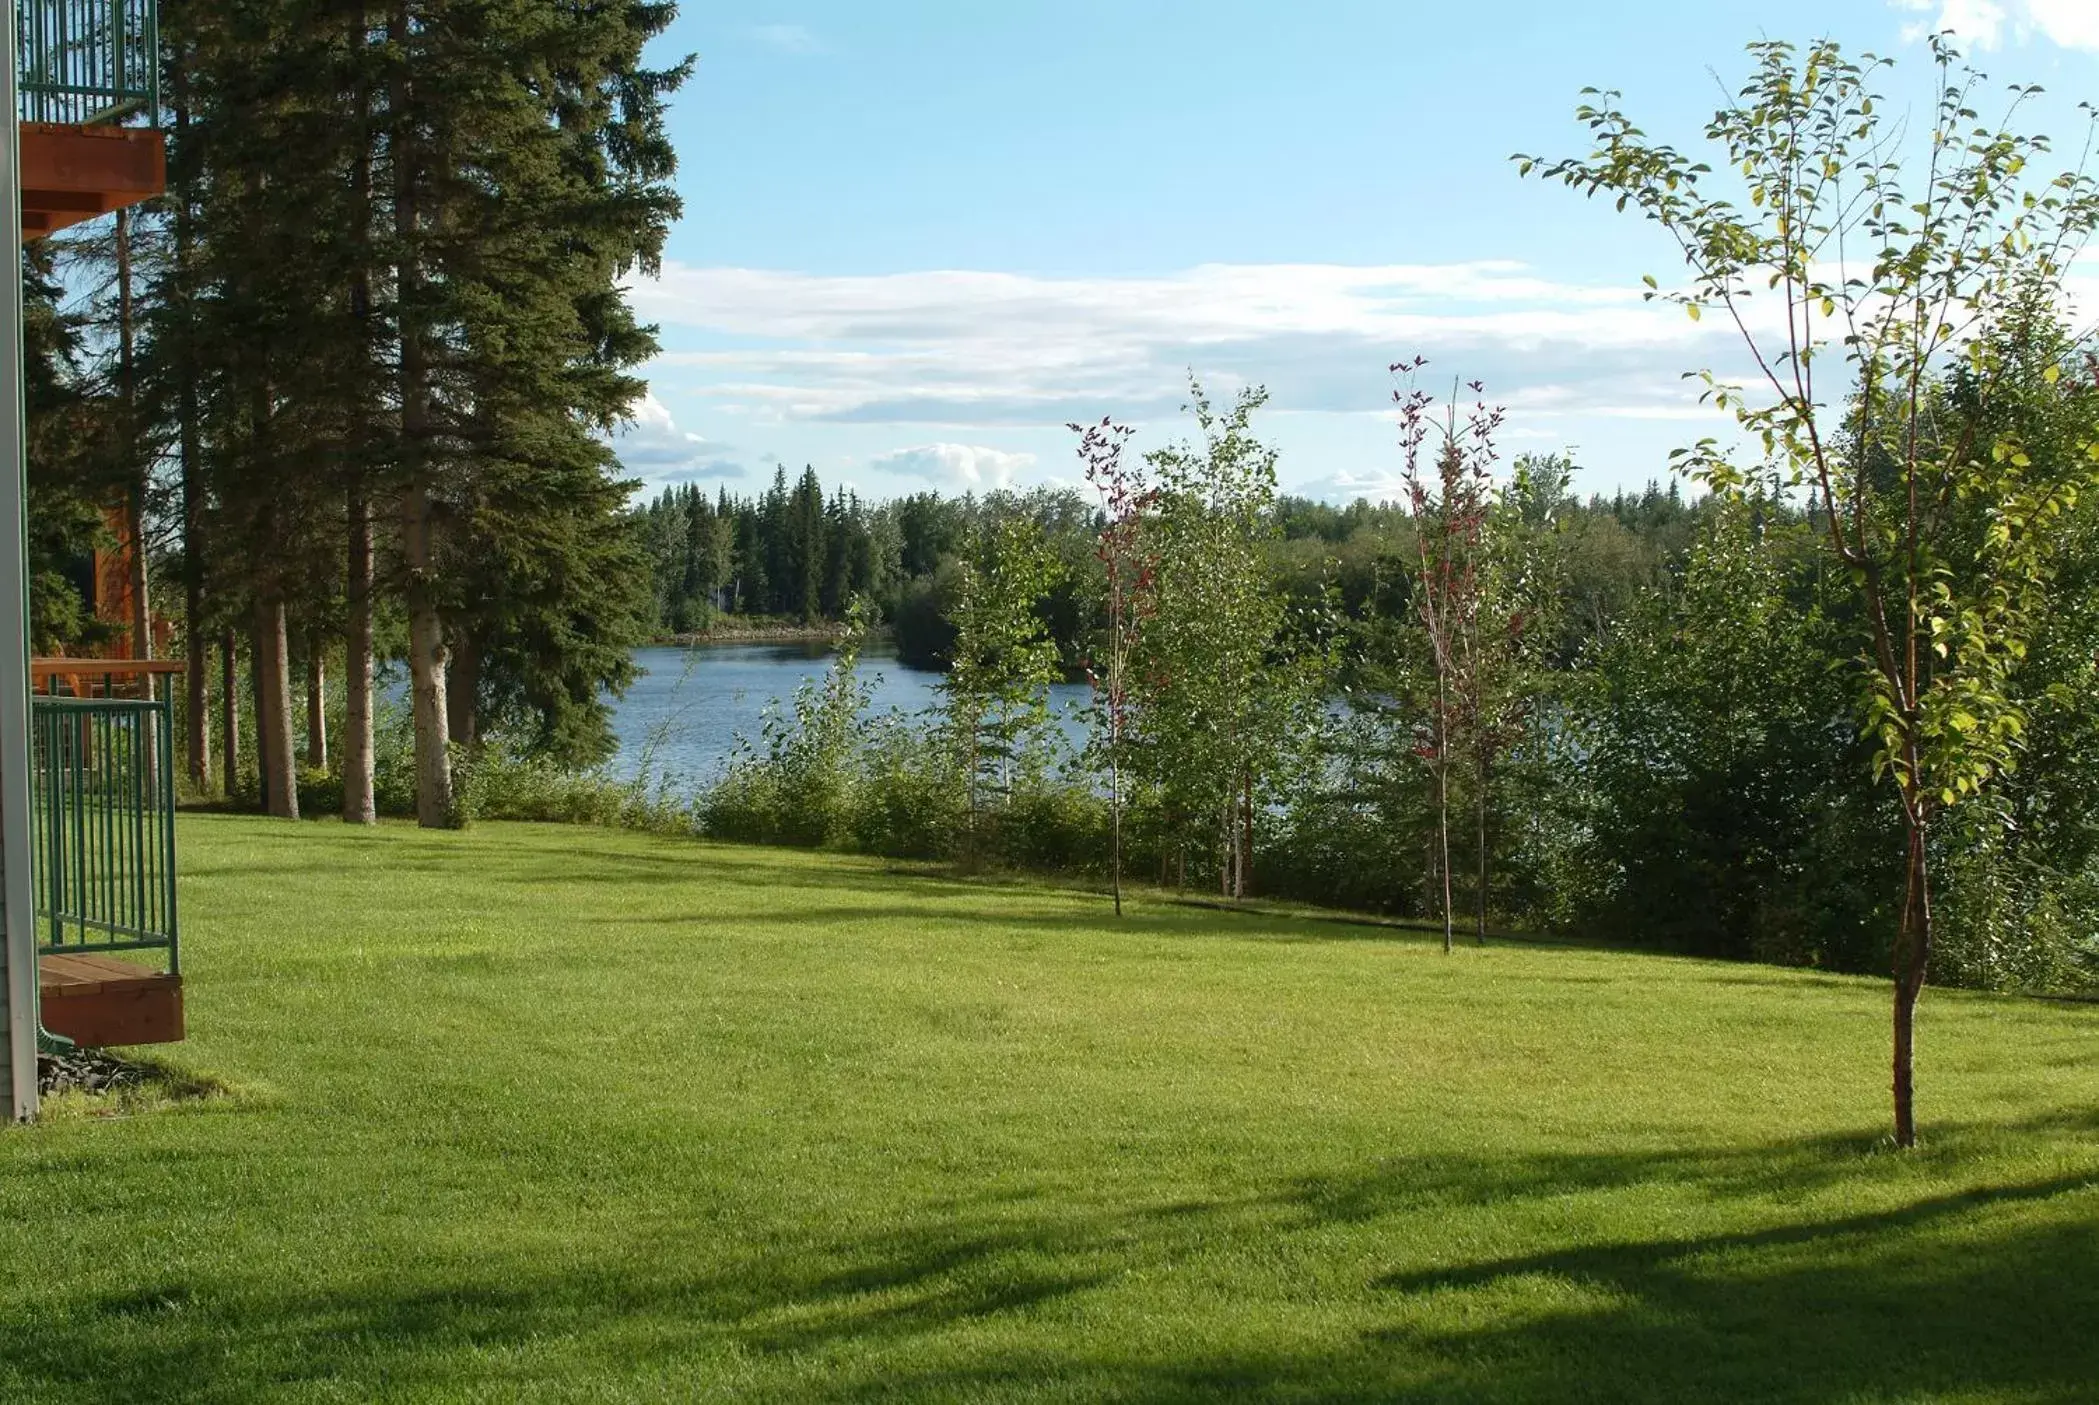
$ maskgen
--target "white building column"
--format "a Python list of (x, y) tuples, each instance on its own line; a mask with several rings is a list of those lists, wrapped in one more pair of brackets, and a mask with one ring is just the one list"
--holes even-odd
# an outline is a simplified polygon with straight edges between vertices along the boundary
[(0, 139), (0, 325), (0, 982), (6, 986), (0, 1021), (0, 1120), (28, 1120), (37, 1112), (37, 960), (32, 868), (29, 768), (29, 686), (25, 544), (26, 468), (24, 455), (20, 165), (17, 78), (17, 0), (0, 0), (0, 38), (4, 38), (4, 55), (0, 55), (0, 113), (4, 113), (4, 139)]

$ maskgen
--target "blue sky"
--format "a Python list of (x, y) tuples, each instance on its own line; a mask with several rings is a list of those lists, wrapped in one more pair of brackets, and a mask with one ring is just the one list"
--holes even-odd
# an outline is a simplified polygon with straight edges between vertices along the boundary
[(700, 56), (672, 115), (685, 208), (660, 277), (632, 288), (664, 344), (620, 453), (634, 477), (757, 490), (782, 460), (874, 497), (1076, 480), (1069, 420), (1112, 415), (1139, 425), (1142, 447), (1176, 438), (1188, 367), (1221, 390), (1259, 381), (1273, 393), (1263, 427), (1280, 448), (1284, 487), (1333, 499), (1389, 493), (1397, 470), (1387, 365), (1423, 354), (1433, 376), (1479, 377), (1510, 410), (1504, 452), (1574, 448), (1584, 490), (1604, 491), (1665, 475), (1667, 449), (1725, 428), (1699, 407), (1681, 372), (1729, 361), (1720, 331), (1639, 299), (1640, 275), (1674, 271), (1660, 232), (1555, 187), (1516, 178), (1509, 154), (1584, 151), (1572, 113), (1584, 85), (1619, 88), (1647, 130), (1690, 145), (1755, 38), (1834, 38), (1902, 60), (1887, 91), (1918, 104), (1928, 96), (1922, 34), (1949, 25), (1992, 76), (2048, 85), (2047, 129), (2074, 136), (2073, 101), (2099, 97), (2099, 0), (1771, 0), (1753, 7), (1664, 0), (1478, 0), (1470, 5), (1346, 0), (805, 0), (690, 5), (658, 52)]

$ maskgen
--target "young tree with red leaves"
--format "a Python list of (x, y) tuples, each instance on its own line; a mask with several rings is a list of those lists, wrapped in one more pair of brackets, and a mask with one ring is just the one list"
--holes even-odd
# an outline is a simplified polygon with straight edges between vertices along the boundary
[(1104, 417), (1098, 425), (1069, 425), (1081, 437), (1078, 451), (1085, 477), (1100, 496), (1103, 516), (1095, 553), (1103, 569), (1105, 630), (1098, 653), (1087, 662), (1087, 676), (1095, 694), (1093, 750), (1107, 765), (1110, 786), (1111, 880), (1116, 916), (1122, 913), (1124, 762), (1134, 700), (1130, 676), (1132, 659), (1153, 604), (1156, 566), (1145, 539), (1144, 520), (1157, 495), (1146, 483), (1141, 465), (1133, 466), (1124, 461), (1124, 447), (1135, 430)]
[[(1453, 763), (1468, 750), (1476, 770), (1481, 889), (1478, 895), (1478, 931), (1484, 941), (1486, 854), (1486, 774), (1492, 753), (1500, 747), (1501, 726), (1486, 728), (1489, 673), (1481, 634), (1486, 536), (1493, 495), (1494, 438), (1504, 412), (1479, 400), (1461, 415), (1456, 386), (1439, 417), (1436, 398), (1416, 383), (1426, 359), (1418, 357), (1390, 368), (1403, 380), (1393, 397), (1399, 407), (1404, 486), (1417, 544), (1415, 606), (1427, 637), (1435, 693), (1415, 748), (1430, 774), (1434, 795), (1437, 880), (1440, 884), (1445, 952), (1453, 947), (1454, 909), (1450, 857), (1450, 782)], [(1423, 458), (1433, 442), (1435, 457), (1433, 480), (1424, 468)], [(1475, 381), (1468, 388), (1478, 396), (1483, 387)]]

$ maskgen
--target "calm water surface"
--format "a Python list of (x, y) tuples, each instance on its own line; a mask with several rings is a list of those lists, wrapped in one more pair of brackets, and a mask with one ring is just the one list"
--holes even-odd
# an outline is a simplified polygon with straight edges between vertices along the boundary
[[(830, 650), (815, 644), (713, 644), (690, 649), (667, 647), (636, 650), (635, 661), (642, 674), (622, 698), (612, 702), (612, 723), (621, 746), (610, 767), (616, 775), (632, 776), (646, 758), (652, 776), (669, 778), (674, 784), (701, 781), (713, 775), (731, 754), (739, 733), (758, 743), (767, 706), (777, 702), (784, 712), (802, 681), (821, 678), (830, 664)], [(938, 673), (904, 666), (887, 646), (875, 645), (863, 651), (859, 674), (872, 693), (872, 713), (921, 711), (939, 705)], [(1051, 704), (1060, 714), (1085, 705), (1091, 694), (1083, 683), (1055, 685)], [(1067, 721), (1066, 732), (1078, 736), (1077, 724)]]

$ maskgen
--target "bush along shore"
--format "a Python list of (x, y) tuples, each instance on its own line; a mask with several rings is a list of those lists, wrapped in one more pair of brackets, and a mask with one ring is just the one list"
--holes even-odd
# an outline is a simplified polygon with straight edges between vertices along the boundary
[(841, 621), (820, 621), (808, 624), (760, 618), (750, 619), (731, 616), (716, 616), (705, 628), (659, 633), (650, 638), (651, 644), (658, 647), (700, 647), (723, 644), (768, 643), (802, 643), (834, 646), (844, 635), (847, 626)]

